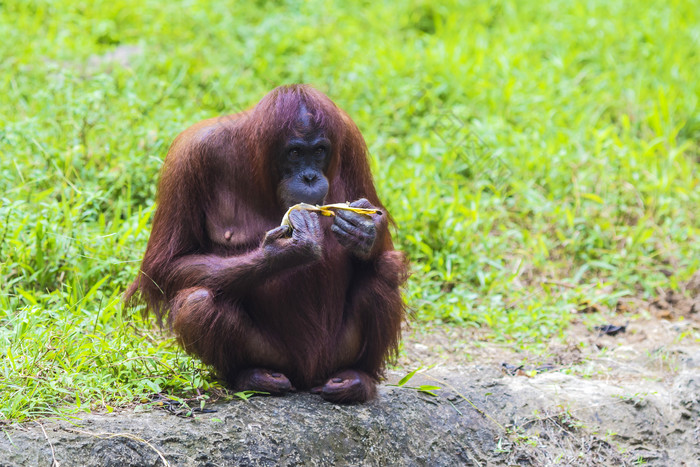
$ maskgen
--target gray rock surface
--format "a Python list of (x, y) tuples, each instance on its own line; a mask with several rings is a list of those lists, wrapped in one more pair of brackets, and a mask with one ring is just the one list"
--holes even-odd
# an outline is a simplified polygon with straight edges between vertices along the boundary
[(74, 421), (43, 421), (4, 427), (0, 440), (0, 466), (29, 465), (90, 466), (124, 466), (353, 465), (621, 465), (644, 461), (651, 465), (700, 465), (700, 369), (682, 369), (670, 383), (609, 382), (598, 379), (585, 379), (556, 372), (544, 373), (533, 377), (504, 375), (495, 367), (477, 367), (441, 372), (433, 370), (410, 381), (409, 385), (430, 384), (442, 387), (435, 398), (412, 389), (381, 386), (379, 399), (361, 406), (336, 406), (307, 393), (278, 398), (262, 397), (213, 405), (217, 412), (184, 419), (158, 409), (146, 412), (128, 411), (110, 414), (84, 414)]

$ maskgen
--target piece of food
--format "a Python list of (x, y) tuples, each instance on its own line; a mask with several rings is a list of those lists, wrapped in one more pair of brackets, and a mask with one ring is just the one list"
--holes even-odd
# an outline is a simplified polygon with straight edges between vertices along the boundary
[(362, 208), (356, 207), (352, 207), (347, 203), (337, 203), (320, 206), (304, 203), (300, 203), (290, 207), (283, 217), (281, 225), (286, 225), (293, 229), (295, 228), (290, 219), (290, 213), (295, 210), (306, 210), (319, 213), (324, 216), (331, 217), (335, 216), (335, 211), (340, 210), (346, 210), (368, 216), (375, 214), (382, 214), (381, 210), (375, 209)]

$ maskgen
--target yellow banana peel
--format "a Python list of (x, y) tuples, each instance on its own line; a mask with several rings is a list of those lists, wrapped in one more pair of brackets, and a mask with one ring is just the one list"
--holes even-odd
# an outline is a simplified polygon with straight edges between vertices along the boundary
[(362, 215), (369, 216), (373, 214), (381, 214), (381, 210), (364, 208), (352, 207), (347, 203), (337, 203), (320, 206), (306, 203), (300, 203), (290, 207), (283, 217), (281, 224), (282, 226), (286, 225), (293, 229), (295, 228), (290, 219), (290, 213), (295, 210), (307, 210), (312, 212), (316, 212), (324, 216), (331, 217), (335, 216), (335, 211), (340, 210), (348, 210)]

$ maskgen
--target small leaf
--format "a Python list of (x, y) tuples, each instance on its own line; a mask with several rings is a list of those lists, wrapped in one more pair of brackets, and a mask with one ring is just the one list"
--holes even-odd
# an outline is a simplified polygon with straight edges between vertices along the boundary
[(421, 385), (420, 387), (419, 385), (419, 390), (423, 391), (426, 390), (439, 390), (443, 388), (437, 386), (431, 385)]
[(234, 396), (246, 401), (251, 397), (256, 394), (263, 395), (269, 395), (269, 393), (267, 392), (261, 391), (245, 390), (247, 391), (243, 391), (235, 393), (234, 392)]
[(604, 204), (604, 200), (599, 196), (595, 194), (591, 193), (585, 193), (581, 195), (581, 196), (586, 199), (596, 202), (600, 204)]
[(436, 386), (428, 385), (422, 385), (418, 387), (418, 391), (435, 397), (438, 395), (433, 391), (437, 390), (440, 390), (441, 388)]
[(418, 371), (423, 367), (418, 367), (420, 368), (415, 369), (405, 376), (398, 382), (398, 386), (403, 386), (415, 375), (417, 371)]

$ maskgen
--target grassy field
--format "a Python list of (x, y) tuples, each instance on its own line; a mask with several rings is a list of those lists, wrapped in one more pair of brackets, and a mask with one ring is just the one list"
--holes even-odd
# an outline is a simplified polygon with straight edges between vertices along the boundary
[(660, 289), (678, 289), (700, 266), (700, 1), (538, 1), (406, 2), (267, 2), (127, 0), (80, 2), (65, 0), (6, 0), (0, 2), (0, 350), (0, 419), (21, 420), (88, 409), (108, 411), (161, 392), (188, 398), (215, 385), (209, 371), (185, 355), (134, 311), (123, 312), (120, 295), (135, 275), (147, 241), (158, 173), (170, 142), (182, 130), (199, 119), (248, 108), (279, 83), (306, 82), (322, 90), (353, 117), (368, 142), (379, 193), (397, 221), (397, 245), (411, 257), (414, 272), (406, 290), (415, 325), (473, 326), (486, 329), (490, 340), (534, 352), (565, 333), (573, 311), (584, 301), (611, 308), (622, 296), (651, 297)]

